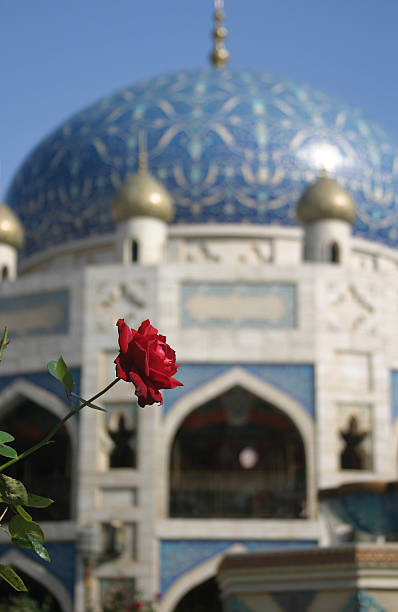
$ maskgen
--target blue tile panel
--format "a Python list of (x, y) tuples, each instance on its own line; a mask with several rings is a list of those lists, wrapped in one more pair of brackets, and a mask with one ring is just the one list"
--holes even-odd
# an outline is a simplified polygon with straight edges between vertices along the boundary
[(20, 296), (0, 298), (0, 329), (7, 325), (9, 330), (9, 334), (11, 338), (16, 338), (30, 336), (35, 336), (53, 334), (67, 334), (69, 327), (69, 290), (61, 290)]
[(255, 540), (162, 540), (160, 545), (161, 567), (161, 593), (164, 594), (169, 587), (182, 575), (216, 555), (225, 551), (235, 544), (240, 544), (246, 547), (249, 552), (255, 552), (279, 549), (304, 548), (316, 546), (317, 542), (313, 540), (298, 541), (296, 540), (277, 540), (273, 541)]
[[(296, 327), (296, 286), (290, 283), (192, 283), (182, 283), (181, 290), (181, 309), (182, 315), (181, 322), (183, 327), (195, 326), (214, 327), (237, 326), (248, 327), (291, 328)], [(231, 298), (234, 302), (231, 308)]]
[(162, 391), (164, 400), (163, 407), (163, 415), (170, 411), (175, 403), (188, 393), (235, 367), (239, 367), (246, 370), (251, 374), (283, 391), (301, 404), (313, 419), (315, 415), (314, 388), (314, 367), (310, 364), (237, 364), (182, 364), (179, 368), (177, 377), (185, 386), (174, 389)]
[(376, 125), (366, 120), (361, 113), (306, 86), (254, 71), (238, 69), (215, 70), (211, 68), (168, 74), (141, 82), (103, 98), (66, 121), (38, 145), (21, 166), (9, 188), (6, 200), (18, 215), (27, 231), (22, 257), (63, 242), (109, 232), (115, 229), (110, 214), (110, 204), (128, 174), (138, 170), (138, 134), (145, 131), (150, 170), (169, 189), (176, 206), (174, 223), (242, 223), (296, 226), (295, 205), (304, 187), (319, 176), (322, 167), (349, 189), (357, 204), (358, 212), (354, 227), (355, 235), (398, 246), (398, 149), (396, 143)]
[(398, 416), (398, 371), (390, 371), (390, 385), (391, 407), (391, 421), (394, 422)]
[(398, 533), (398, 491), (393, 487), (387, 487), (382, 491), (351, 491), (341, 492), (334, 497), (327, 497), (326, 502), (331, 512), (342, 521), (350, 525), (355, 533), (363, 532), (378, 536), (382, 535), (396, 538)]
[(348, 599), (347, 603), (346, 603), (341, 612), (387, 612), (387, 609), (380, 605), (375, 598), (375, 597), (368, 593), (364, 590), (360, 589)]
[[(46, 371), (41, 372), (28, 373), (6, 376), (0, 376), (0, 392), (4, 390), (5, 388), (16, 380), (25, 380), (32, 383), (52, 393), (67, 404), (65, 392), (61, 383), (52, 376)], [(75, 383), (75, 392), (80, 393), (80, 368), (70, 368), (71, 375)]]
[[(44, 561), (33, 551), (22, 549), (18, 549), (19, 553), (28, 557), (59, 579), (64, 585), (73, 598), (75, 577), (75, 569), (76, 547), (75, 542), (44, 542), (49, 553), (51, 560), (50, 564)], [(15, 547), (4, 545), (0, 547), (0, 556), (10, 549), (15, 550)]]

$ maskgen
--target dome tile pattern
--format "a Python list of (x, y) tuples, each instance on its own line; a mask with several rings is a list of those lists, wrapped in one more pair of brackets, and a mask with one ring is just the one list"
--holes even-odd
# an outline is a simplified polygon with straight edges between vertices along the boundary
[(139, 83), (102, 99), (65, 122), (44, 140), (28, 157), (13, 179), (6, 200), (17, 214), (26, 230), (26, 240), (22, 255), (28, 256), (59, 243), (112, 231), (111, 202), (129, 174), (138, 172), (138, 133), (145, 131), (150, 171), (169, 191), (176, 207), (173, 223), (241, 223), (296, 225), (295, 205), (304, 188), (318, 177), (323, 167), (349, 191), (358, 206), (354, 231), (357, 235), (393, 246), (398, 246), (398, 147), (381, 129), (365, 120), (360, 112), (332, 100), (323, 94), (306, 87), (262, 73), (235, 69), (216, 70), (211, 68), (170, 74)]

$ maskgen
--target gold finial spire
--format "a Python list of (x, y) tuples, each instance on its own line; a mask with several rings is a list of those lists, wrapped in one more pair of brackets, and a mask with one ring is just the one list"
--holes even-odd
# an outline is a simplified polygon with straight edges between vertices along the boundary
[(138, 159), (139, 173), (143, 173), (147, 172), (148, 168), (148, 160), (146, 142), (146, 135), (143, 130), (139, 132), (138, 143)]
[(214, 0), (214, 14), (215, 24), (213, 32), (214, 46), (213, 50), (210, 56), (211, 61), (214, 66), (218, 68), (221, 68), (225, 66), (229, 57), (229, 53), (224, 44), (224, 40), (227, 34), (227, 30), (223, 25), (223, 21), (225, 14), (223, 10), (224, 6), (224, 0)]

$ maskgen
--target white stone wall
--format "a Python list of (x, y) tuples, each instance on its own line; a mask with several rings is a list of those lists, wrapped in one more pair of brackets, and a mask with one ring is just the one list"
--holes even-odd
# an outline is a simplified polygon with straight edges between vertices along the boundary
[(15, 279), (17, 272), (17, 249), (14, 247), (7, 244), (0, 244), (0, 283), (6, 281), (12, 281)]
[[(174, 225), (168, 227), (168, 240), (164, 247), (165, 262), (180, 263), (245, 264), (262, 266), (267, 264), (282, 265), (299, 265), (303, 262), (304, 248), (303, 230), (299, 228), (268, 226), (223, 224), (219, 225), (213, 224), (193, 225)], [(44, 273), (82, 268), (87, 265), (106, 265), (127, 259), (121, 251), (121, 237), (132, 232), (127, 222), (120, 232), (72, 242), (55, 247), (26, 259), (20, 265), (20, 274)], [(377, 243), (354, 237), (351, 241), (350, 266), (357, 269), (391, 271), (398, 269), (398, 251)], [(146, 261), (149, 265), (163, 260), (163, 247), (157, 248), (164, 240), (163, 226), (158, 236), (147, 238), (145, 242), (150, 252), (156, 243), (156, 261)], [(344, 243), (346, 249), (348, 236), (345, 231)], [(336, 232), (340, 235), (340, 227), (337, 221)], [(333, 220), (329, 226), (335, 226)]]
[[(398, 287), (397, 276), (398, 254), (382, 246), (354, 239), (351, 267), (301, 262), (301, 230), (285, 228), (229, 228), (225, 234), (220, 227), (182, 229), (172, 228), (165, 264), (153, 266), (112, 263), (116, 252), (100, 240), (68, 253), (59, 251), (53, 262), (37, 259), (15, 283), (6, 283), (0, 287), (0, 299), (68, 288), (70, 299), (70, 324), (68, 334), (22, 337), (11, 342), (2, 366), (2, 375), (44, 370), (46, 363), (62, 354), (69, 366), (82, 366), (82, 396), (90, 397), (114, 378), (114, 359), (118, 351), (116, 321), (121, 316), (134, 328), (146, 317), (164, 334), (177, 353), (178, 362), (204, 364), (235, 363), (314, 364), (316, 422), (299, 406), (248, 375), (244, 385), (266, 399), (271, 399), (295, 421), (305, 440), (308, 463), (309, 520), (193, 521), (167, 518), (167, 456), (179, 419), (207, 397), (213, 397), (226, 385), (236, 384), (236, 372), (203, 388), (178, 405), (173, 416), (161, 419), (159, 406), (138, 410), (139, 449), (137, 469), (106, 469), (109, 446), (103, 413), (85, 409), (80, 420), (78, 527), (118, 520), (137, 527), (137, 558), (125, 554), (119, 561), (99, 565), (96, 570), (98, 578), (136, 577), (138, 590), (150, 598), (158, 591), (158, 540), (164, 538), (236, 538), (237, 532), (241, 538), (318, 539), (320, 531), (316, 506), (316, 490), (350, 481), (396, 479), (398, 428), (390, 423), (390, 370), (398, 367)], [(225, 300), (226, 318), (235, 316), (233, 324), (184, 323), (183, 283), (211, 286), (244, 286), (287, 285), (296, 287), (297, 306), (294, 326), (240, 324), (241, 296), (232, 303)], [(351, 414), (357, 416), (360, 426), (369, 432), (364, 446), (369, 459), (365, 471), (340, 470), (341, 432)], [(104, 399), (105, 404), (134, 402), (133, 387), (120, 381)], [(80, 582), (76, 612), (83, 612), (83, 590)], [(87, 266), (89, 245), (94, 264)], [(101, 254), (101, 244), (109, 247)], [(278, 317), (278, 307), (270, 315)], [(0, 311), (0, 322), (7, 319)]]

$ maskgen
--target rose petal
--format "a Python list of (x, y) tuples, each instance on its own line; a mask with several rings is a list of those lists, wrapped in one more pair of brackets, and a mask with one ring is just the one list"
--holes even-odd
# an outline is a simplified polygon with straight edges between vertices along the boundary
[(117, 325), (119, 332), (119, 342), (120, 350), (125, 353), (128, 349), (129, 344), (133, 337), (132, 333), (130, 329), (125, 322), (124, 319), (120, 319), (117, 321)]
[(120, 352), (115, 361), (117, 377), (133, 383), (135, 387), (135, 392), (140, 406), (156, 403), (162, 403), (162, 396), (159, 389), (170, 389), (183, 384), (172, 377), (177, 371), (175, 351), (166, 343), (166, 336), (159, 334), (157, 329), (151, 325), (149, 319), (142, 322), (138, 330), (130, 329), (122, 318), (118, 322)]
[(149, 356), (145, 346), (141, 346), (141, 344), (138, 340), (135, 342), (130, 344), (129, 351), (129, 356), (132, 362), (135, 366), (138, 371), (147, 376), (149, 375)]
[(121, 360), (120, 355), (115, 359), (114, 363), (116, 364), (116, 377), (126, 381), (130, 381), (121, 363)]
[(132, 371), (133, 372), (129, 372), (129, 376), (130, 380), (135, 386), (136, 390), (135, 393), (138, 398), (145, 397), (147, 396), (147, 386), (141, 377), (137, 373)]
[(147, 320), (143, 321), (140, 326), (138, 330), (138, 333), (143, 335), (145, 336), (150, 335), (154, 335), (155, 337), (158, 333), (158, 330), (150, 324), (150, 322), (148, 318)]

